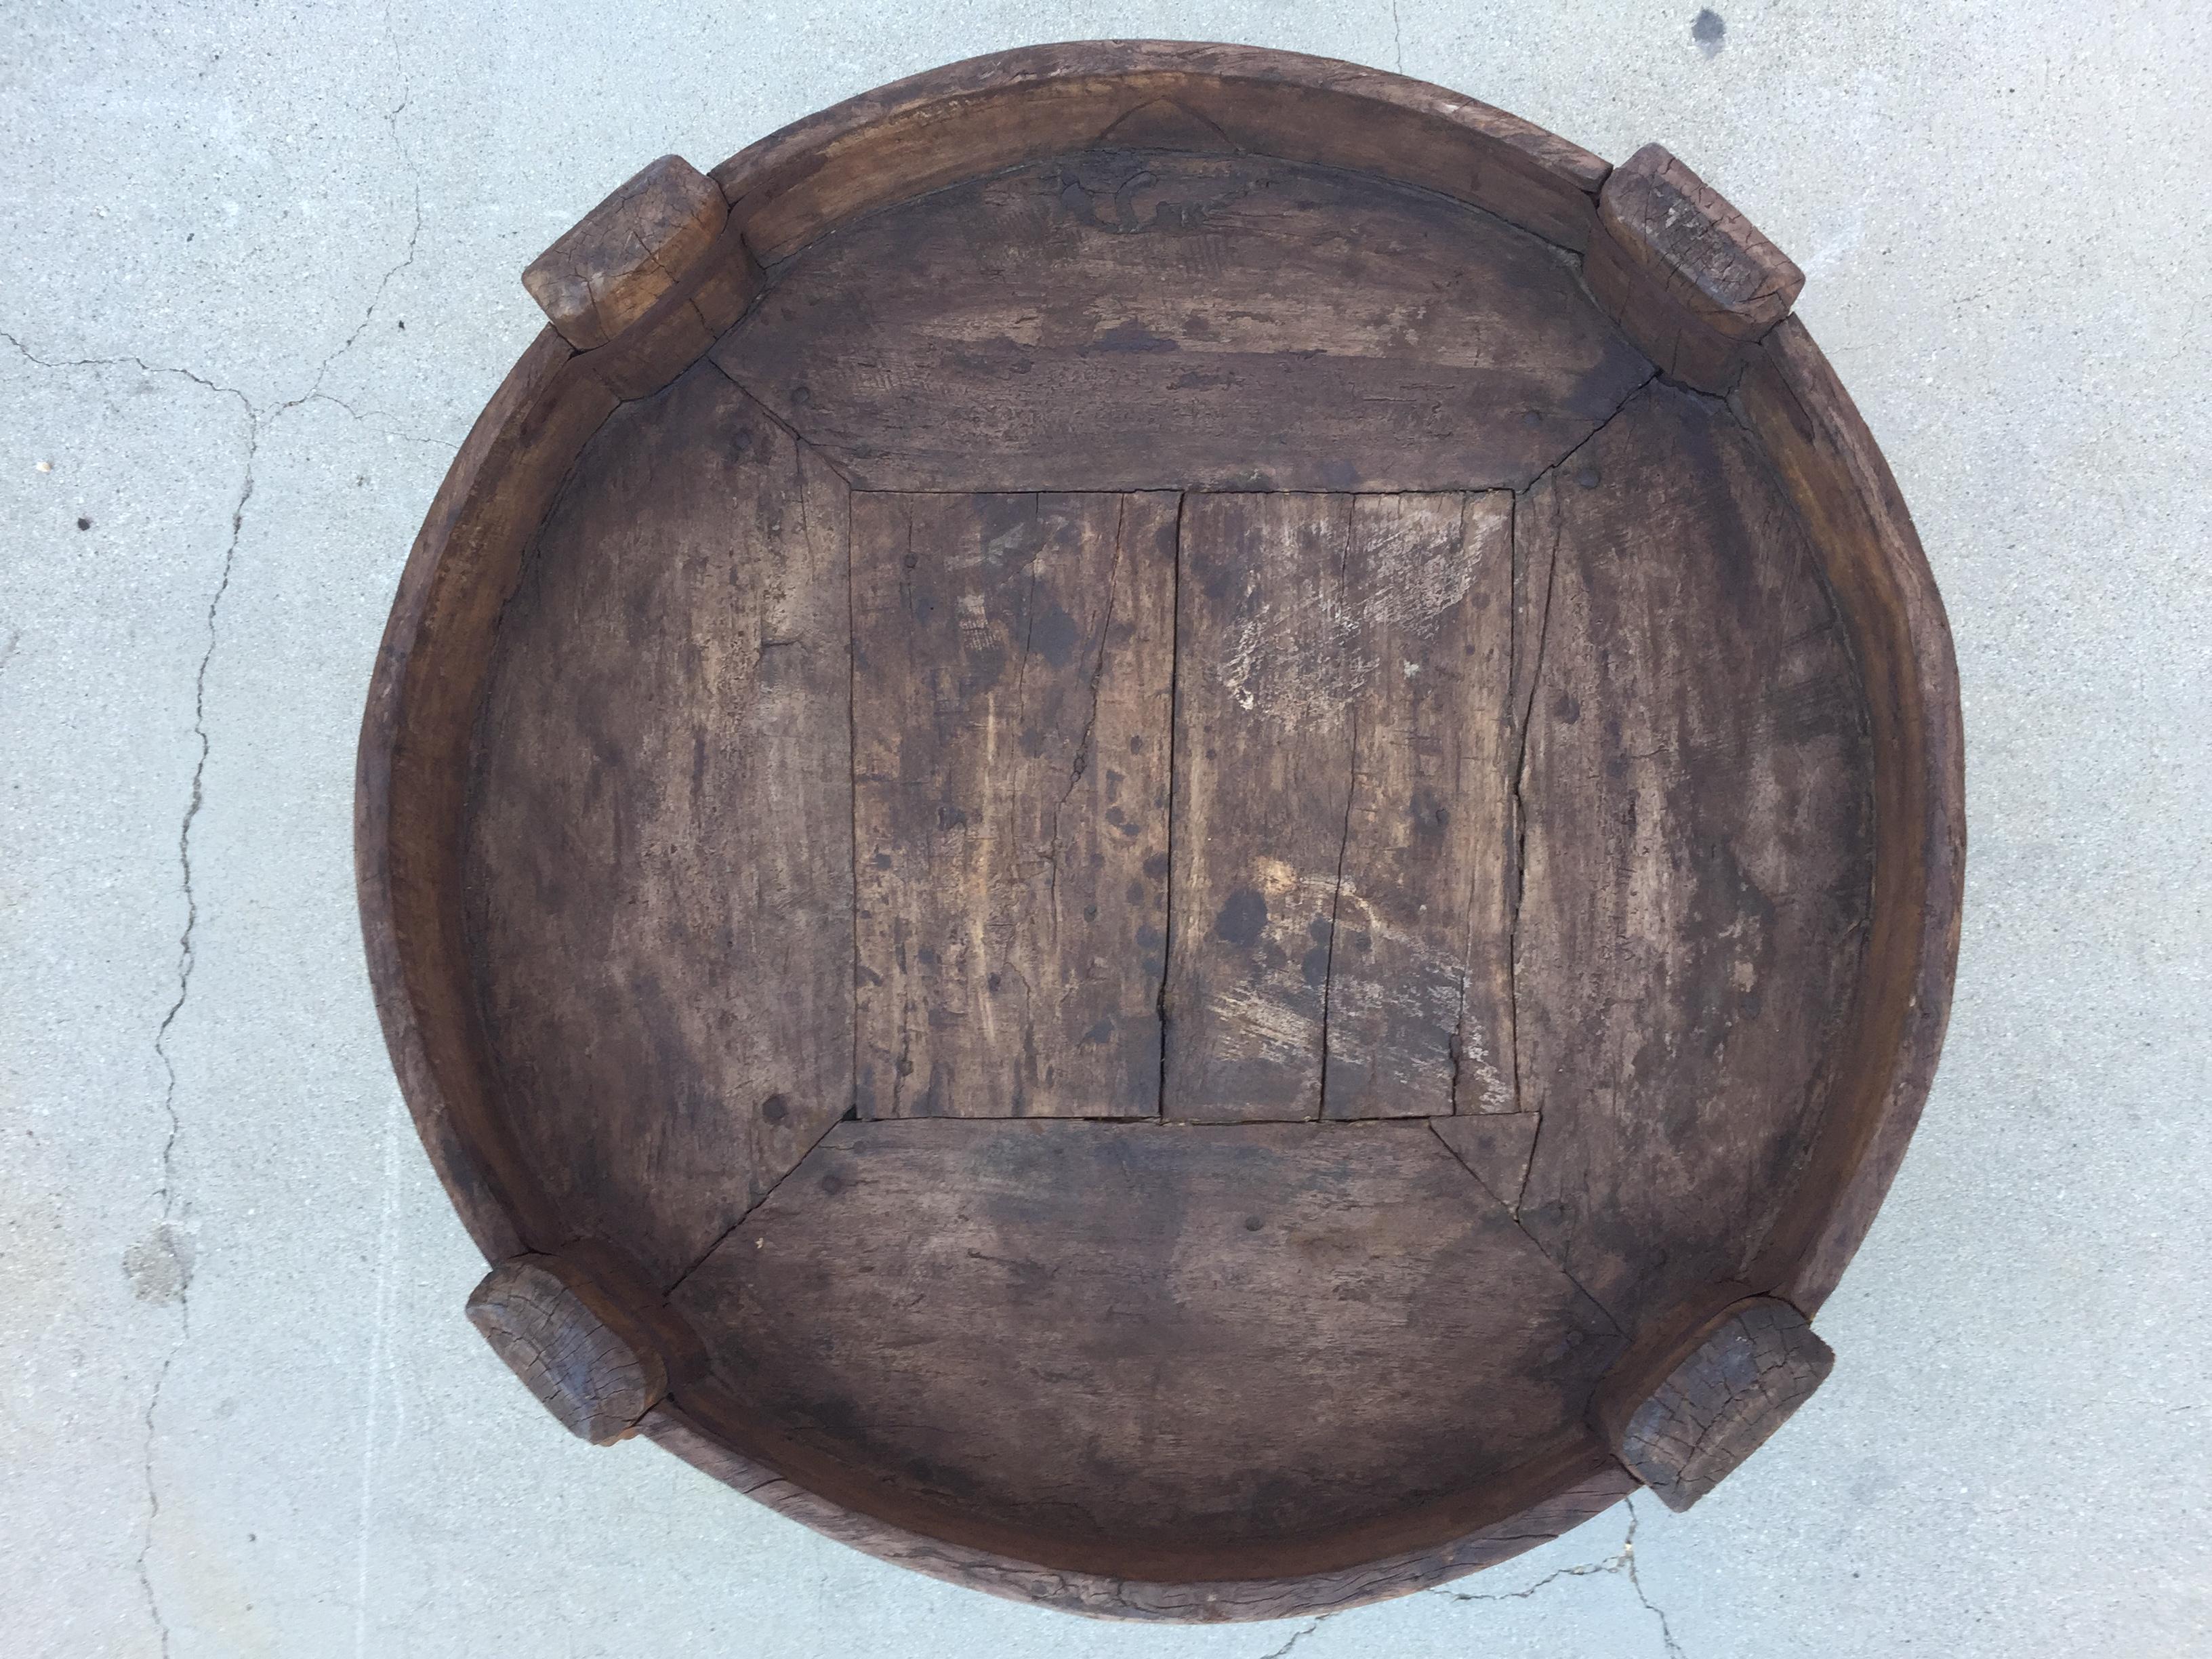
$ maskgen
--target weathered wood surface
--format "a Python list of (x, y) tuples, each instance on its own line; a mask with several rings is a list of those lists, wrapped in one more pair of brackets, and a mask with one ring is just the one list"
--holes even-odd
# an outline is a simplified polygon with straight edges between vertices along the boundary
[(1672, 377), (1701, 391), (1723, 393), (1735, 382), (1748, 349), (1787, 313), (1803, 285), (1803, 273), (1721, 196), (1661, 146), (1646, 145), (1608, 177), (1600, 197), (1600, 234), (1592, 239), (1584, 266), (1591, 291), (1641, 350)]
[(1510, 832), (1509, 674), (1511, 618), (1510, 502), (1504, 495), (1363, 496), (1270, 493), (1192, 495), (1183, 509), (1165, 1113), (1195, 1121), (1428, 1115), (1512, 1108), (1508, 893), (1496, 873)]
[(707, 362), (656, 399), (625, 405), (587, 447), (539, 538), (505, 617), (485, 698), (465, 840), (467, 911), (483, 1021), (526, 1155), (573, 1231), (622, 1241), (666, 1285), (740, 1218), (852, 1103), (852, 821), (847, 489)]
[(470, 769), (468, 758), (483, 667), (528, 543), (580, 447), (616, 405), (599, 380), (578, 371), (574, 351), (550, 325), (529, 346), (471, 428), (431, 505), (403, 573), (372, 677), (357, 756), (355, 815), (356, 884), (371, 980), (386, 1042), (421, 1139), (474, 1241), (491, 1261), (560, 1242), (560, 1215), (521, 1156), (476, 1022), (468, 944), (464, 937), (459, 827)]
[(857, 495), (853, 506), (858, 965), (857, 1103), (861, 1116), (1152, 1116), (1158, 1109), (1161, 1069), (1159, 1002), (1167, 915), (1169, 781), (1177, 495)]
[(1963, 736), (1955, 658), (1942, 602), (1896, 480), (1844, 388), (1802, 323), (1786, 319), (1763, 341), (1740, 386), (1738, 405), (1772, 463), (1819, 556), (1851, 641), (1870, 729), (1875, 826), (1874, 885), (1861, 999), (1832, 1056), (1831, 1105), (1822, 1135), (1756, 1271), (1759, 1283), (1781, 1283), (1793, 1304), (1816, 1313), (1859, 1245), (1899, 1165), (1934, 1078), (1947, 1024), (1959, 946), (1966, 850)]
[(1448, 1146), (1494, 1197), (1517, 1216), (1540, 1124), (1538, 1113), (1517, 1112), (1476, 1112), (1430, 1120), (1431, 1127)]
[(1520, 790), (1526, 861), (1514, 960), (1522, 1106), (1542, 1115), (1520, 1222), (1600, 1302), (1627, 1322), (1700, 1285), (1740, 1278), (1769, 1231), (1822, 1121), (1827, 1062), (1857, 991), (1873, 878), (1865, 704), (1844, 636), (1801, 527), (1746, 434), (1712, 401), (1656, 384), (1528, 494), (1515, 531), (1531, 702)]
[[(1961, 854), (1955, 673), (1927, 567), (1873, 440), (1788, 308), (1795, 270), (1663, 152), (1625, 167), (1597, 210), (1603, 163), (1484, 107), (1393, 77), (1240, 48), (1046, 47), (922, 76), (779, 134), (717, 171), (736, 207), (665, 218), (671, 259), (620, 295), (581, 354), (549, 329), (471, 434), (409, 563), (365, 720), (358, 805), (363, 919), (380, 1011), (424, 1142), (488, 1256), (557, 1252), (559, 1291), (483, 1301), (523, 1371), (575, 1370), (569, 1414), (594, 1435), (640, 1427), (811, 1526), (957, 1582), (1111, 1617), (1200, 1619), (1311, 1615), (1485, 1565), (1611, 1502), (1632, 1478), (1604, 1444), (1722, 1309), (1768, 1290), (1814, 1309), (1865, 1231), (1928, 1088), (1948, 1002)], [(875, 949), (896, 966), (913, 1109), (1420, 1121), (865, 1121)], [(1653, 1424), (1625, 1453), (1691, 1494), (1777, 1413), (1756, 1393), (1686, 1455)], [(1040, 968), (1010, 1025), (968, 972), (897, 952), (915, 927)], [(1589, 253), (1589, 287), (1674, 381), (1735, 389), (1732, 410), (1662, 385), (1550, 250), (1468, 203)], [(1238, 610), (1243, 559), (1273, 572), (1261, 605)], [(1035, 501), (1025, 532), (1003, 491), (1090, 490)], [(1021, 635), (1013, 690), (983, 671)]]
[(1448, 89), (1345, 62), (1243, 46), (1162, 41), (1097, 41), (1030, 47), (954, 64), (862, 94), (769, 136), (713, 170), (763, 260), (776, 262), (861, 215), (951, 184), (1109, 139), (1143, 146), (1173, 133), (1175, 149), (1237, 149), (1255, 155), (1362, 170), (1480, 208), (1577, 252), (1588, 243), (1607, 164), (1584, 149), (1523, 120)]
[(650, 163), (607, 197), (526, 268), (521, 281), (561, 334), (580, 352), (603, 346), (643, 315), (707, 255), (730, 216), (720, 187), (679, 156), (665, 155)]
[(1616, 1402), (1612, 1442), (1622, 1462), (1672, 1510), (1686, 1510), (1735, 1469), (1808, 1400), (1832, 1370), (1835, 1356), (1797, 1309), (1776, 1298), (1753, 1298), (1736, 1304), (1703, 1328), (1656, 1386), (1643, 1398)]
[(1421, 1124), (1186, 1126), (1036, 1121), (842, 1123), (675, 1293), (729, 1385), (799, 1437), (925, 1492), (1050, 1536), (1172, 1547), (1189, 1540), (1285, 1538), (1355, 1523), (1474, 1486), (1575, 1435), (1589, 1389), (1621, 1349), (1612, 1328)]
[(781, 271), (745, 322), (714, 349), (717, 361), (863, 488), (903, 489), (1425, 489), (1519, 486), (1609, 415), (1651, 369), (1584, 297), (1568, 265), (1537, 239), (1433, 195), (1364, 177), (1261, 158), (1101, 150), (958, 185), (850, 225)]
[(666, 1391), (667, 1370), (660, 1356), (623, 1310), (599, 1292), (591, 1281), (554, 1256), (514, 1257), (496, 1266), (468, 1298), (467, 1316), (501, 1359), (562, 1425), (592, 1443), (606, 1444), (628, 1437)]
[[(969, 1589), (1101, 1620), (1204, 1623), (1289, 1619), (1338, 1612), (1448, 1582), (1516, 1557), (1595, 1517), (1641, 1485), (1598, 1441), (1572, 1442), (1486, 1486), (1479, 1501), (1435, 1505), (1372, 1528), (1239, 1549), (1204, 1544), (1152, 1551), (1120, 1547), (1099, 1559), (1053, 1534), (979, 1527), (888, 1492), (837, 1487), (845, 1501), (831, 1500), (744, 1449), (757, 1438), (751, 1425), (735, 1417), (726, 1390), (659, 1404), (638, 1426), (659, 1445), (782, 1516), (879, 1559)], [(836, 1476), (808, 1470), (820, 1485), (836, 1486)], [(1411, 1546), (1405, 1540), (1425, 1531), (1428, 1540)]]

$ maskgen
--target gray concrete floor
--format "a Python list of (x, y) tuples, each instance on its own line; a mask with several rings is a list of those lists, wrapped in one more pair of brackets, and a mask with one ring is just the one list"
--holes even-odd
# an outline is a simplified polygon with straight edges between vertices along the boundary
[[(2207, 1311), (2212, 641), (2205, 454), (2212, 34), (2202, 7), (2027, 0), (1914, 5), (1721, 0), (1722, 30), (1686, 5), (895, 3), (782, 9), (586, 4), (13, 4), (0, 22), (0, 1651), (29, 1655), (586, 1655), (1604, 1656), (2177, 1655), (2212, 1651), (2212, 1384)], [(1821, 1327), (1842, 1356), (1832, 1384), (1765, 1451), (1692, 1516), (1642, 1503), (1457, 1588), (1311, 1622), (1200, 1631), (1100, 1626), (988, 1600), (884, 1567), (754, 1507), (643, 1443), (596, 1452), (557, 1433), (459, 1316), (480, 1267), (410, 1131), (376, 1029), (358, 946), (349, 860), (352, 745), (368, 665), (404, 551), (456, 441), (539, 320), (514, 278), (538, 249), (647, 158), (672, 149), (704, 165), (818, 106), (938, 62), (1036, 40), (1121, 33), (1251, 41), (1397, 66), (1505, 106), (1617, 159), (1656, 137), (1711, 177), (1810, 273), (1801, 310), (1856, 392), (1914, 508), (1956, 629), (1970, 744), (1969, 908), (1948, 1054), (1904, 1175)]]

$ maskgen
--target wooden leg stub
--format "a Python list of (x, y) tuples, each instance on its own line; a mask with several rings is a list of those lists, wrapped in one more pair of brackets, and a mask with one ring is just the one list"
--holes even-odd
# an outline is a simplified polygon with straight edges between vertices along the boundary
[(1735, 1304), (1699, 1328), (1688, 1347), (1648, 1392), (1612, 1387), (1602, 1393), (1598, 1418), (1617, 1456), (1671, 1510), (1685, 1511), (1736, 1468), (1808, 1399), (1833, 1368), (1834, 1354), (1796, 1308), (1778, 1300), (1760, 1297)]
[(641, 170), (552, 244), (524, 272), (522, 282), (556, 329), (580, 352), (604, 346), (641, 317), (690, 274), (714, 246), (728, 218), (728, 207), (717, 185), (678, 156), (666, 155)]
[(626, 1438), (667, 1390), (666, 1364), (640, 1328), (578, 1268), (556, 1256), (515, 1257), (496, 1266), (468, 1298), (467, 1316), (499, 1356), (565, 1427), (595, 1445)]
[(1749, 349), (1789, 312), (1804, 282), (1802, 272), (1735, 209), (1662, 147), (1647, 145), (1610, 174), (1599, 197), (1599, 229), (1585, 255), (1584, 276), (1591, 292), (1632, 342), (1672, 378), (1703, 392), (1724, 394), (1739, 377)]

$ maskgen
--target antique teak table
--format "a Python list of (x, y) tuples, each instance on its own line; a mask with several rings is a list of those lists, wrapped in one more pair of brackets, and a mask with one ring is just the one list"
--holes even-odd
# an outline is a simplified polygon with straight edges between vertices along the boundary
[(1109, 42), (1023, 51), (923, 75), (797, 124), (703, 175), (672, 156), (638, 173), (525, 275), (551, 320), (489, 403), (435, 500), (404, 575), (368, 703), (358, 793), (360, 885), (375, 990), (421, 1138), (493, 1269), (470, 1315), (557, 1418), (594, 1442), (640, 1432), (787, 1515), (883, 1557), (958, 1582), (1094, 1614), (1212, 1620), (1306, 1613), (1437, 1583), (1554, 1536), (1644, 1484), (1680, 1508), (1722, 1479), (1820, 1383), (1832, 1357), (1809, 1329), (1896, 1170), (1937, 1060), (1954, 956), (1963, 842), (1956, 679), (1941, 605), (1889, 470), (1791, 306), (1800, 273), (1705, 184), (1656, 146), (1620, 167), (1456, 94), (1350, 65), (1242, 48)]

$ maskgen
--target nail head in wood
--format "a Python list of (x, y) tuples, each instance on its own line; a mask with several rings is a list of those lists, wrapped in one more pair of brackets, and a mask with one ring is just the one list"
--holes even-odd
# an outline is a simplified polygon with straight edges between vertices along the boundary
[(728, 205), (714, 182), (672, 154), (649, 163), (553, 243), (523, 272), (523, 284), (562, 335), (580, 352), (602, 346), (641, 317), (687, 276), (711, 249), (728, 218)]
[(1803, 272), (1723, 198), (1660, 145), (1649, 143), (1609, 175), (1598, 199), (1600, 230), (1586, 255), (1585, 276), (1593, 294), (1630, 337), (1665, 373), (1699, 390), (1723, 393), (1739, 376), (1745, 352), (1788, 313), (1803, 286)]
[(1613, 1439), (1620, 1459), (1672, 1510), (1686, 1510), (1741, 1464), (1809, 1398), (1832, 1370), (1835, 1355), (1794, 1306), (1763, 1297), (1734, 1304), (1640, 1403), (1632, 1404)]
[(551, 1256), (520, 1256), (499, 1264), (468, 1298), (467, 1316), (499, 1356), (565, 1427), (595, 1445), (624, 1438), (666, 1391), (666, 1371), (660, 1357), (595, 1285), (572, 1265)]

